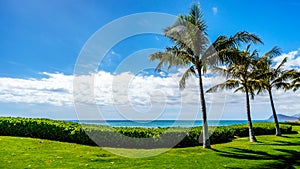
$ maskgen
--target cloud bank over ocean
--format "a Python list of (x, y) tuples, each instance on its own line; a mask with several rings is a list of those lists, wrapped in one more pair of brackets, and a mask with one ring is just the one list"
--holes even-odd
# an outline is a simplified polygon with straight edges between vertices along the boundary
[[(78, 97), (87, 104), (95, 103), (98, 107), (102, 107), (107, 110), (111, 107), (118, 107), (121, 111), (132, 110), (143, 113), (150, 113), (156, 110), (154, 106), (162, 104), (166, 110), (170, 113), (176, 109), (180, 109), (181, 104), (190, 105), (193, 109), (199, 102), (197, 78), (190, 78), (187, 82), (187, 89), (180, 91), (178, 85), (180, 77), (185, 70), (179, 69), (176, 73), (164, 74), (160, 76), (147, 72), (140, 74), (136, 74), (129, 72), (123, 72), (118, 74), (102, 71), (93, 74), (94, 86), (94, 91), (92, 100), (84, 95)], [(37, 105), (41, 104), (48, 105), (49, 109), (52, 107), (65, 107), (69, 109), (74, 106), (73, 87), (73, 75), (67, 75), (60, 73), (52, 73), (42, 72), (45, 77), (38, 79), (32, 78), (26, 79), (20, 78), (0, 77), (0, 103), (8, 103)], [(274, 93), (275, 103), (278, 113), (288, 114), (290, 115), (299, 113), (300, 106), (298, 102), (300, 99), (300, 91), (294, 92), (290, 91), (286, 92), (277, 89)], [(232, 91), (225, 91), (226, 95), (225, 106), (224, 110), (225, 114), (231, 113), (244, 112), (244, 93), (232, 93)], [(259, 118), (270, 116), (270, 109), (268, 94), (263, 94), (255, 97), (252, 103), (253, 116)], [(299, 50), (286, 53), (274, 58), (274, 62), (279, 62), (285, 57), (289, 58), (286, 64), (286, 68), (294, 68), (299, 69), (300, 63)], [(211, 76), (210, 74), (204, 77), (204, 87), (207, 89), (213, 85), (221, 82), (225, 79), (218, 76)], [(212, 102), (222, 104), (223, 100), (213, 96), (212, 94), (206, 94), (207, 103), (209, 107)], [(85, 90), (87, 86), (83, 86), (79, 89)]]

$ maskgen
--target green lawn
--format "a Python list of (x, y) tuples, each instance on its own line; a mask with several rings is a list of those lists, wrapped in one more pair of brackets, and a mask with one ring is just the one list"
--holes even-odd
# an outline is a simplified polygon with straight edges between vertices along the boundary
[[(98, 147), (89, 146), (67, 143), (38, 139), (15, 137), (0, 136), (0, 168), (90, 168), (214, 168), (300, 168), (300, 134), (286, 134), (281, 137), (271, 136), (257, 136), (259, 143), (252, 143), (248, 142), (248, 138), (239, 138), (229, 143), (213, 145), (211, 150), (203, 149), (202, 147), (180, 148), (174, 148), (164, 153), (157, 156), (145, 158), (127, 158), (118, 156), (110, 153)], [(148, 150), (116, 149), (111, 149), (129, 153), (136, 153), (136, 151), (150, 151)], [(293, 126), (293, 130), (300, 132), (300, 126)]]

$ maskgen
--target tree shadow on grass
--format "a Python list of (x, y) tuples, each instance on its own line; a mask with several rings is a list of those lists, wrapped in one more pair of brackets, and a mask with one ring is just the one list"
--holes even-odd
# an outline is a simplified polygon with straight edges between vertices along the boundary
[(300, 136), (280, 136), (278, 137), (289, 138), (300, 138)]
[(297, 131), (292, 131), (288, 134), (299, 134), (299, 132)]
[(277, 137), (289, 138), (293, 138), (295, 137), (287, 136), (279, 136)]
[(300, 146), (300, 140), (296, 142), (292, 142), (279, 140), (274, 140), (273, 142), (275, 143), (268, 143), (265, 144), (263, 143), (259, 145), (266, 145), (281, 146)]
[(277, 145), (291, 146), (300, 146), (300, 140), (297, 142), (282, 141), (281, 141), (277, 140), (278, 141), (274, 141), (278, 143)]
[(231, 148), (231, 151), (224, 151), (213, 149), (216, 152), (221, 156), (231, 158), (241, 159), (248, 160), (273, 160), (272, 162), (268, 163), (264, 163), (263, 166), (256, 166), (259, 168), (264, 168), (262, 169), (270, 168), (295, 169), (295, 166), (300, 166), (300, 151), (281, 149), (273, 149), (282, 153), (280, 154), (275, 155), (263, 151), (251, 150), (247, 149), (235, 148)]

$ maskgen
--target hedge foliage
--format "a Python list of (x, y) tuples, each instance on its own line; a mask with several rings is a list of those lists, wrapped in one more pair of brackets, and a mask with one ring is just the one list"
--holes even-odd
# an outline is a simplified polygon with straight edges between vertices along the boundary
[[(199, 140), (202, 128), (201, 127), (185, 128), (151, 128), (129, 127), (112, 127), (92, 125), (81, 125), (77, 123), (54, 120), (44, 119), (18, 118), (2, 117), (0, 119), (0, 135), (13, 136), (18, 136), (38, 138), (60, 141), (91, 145), (96, 145), (112, 147), (139, 148), (177, 147), (188, 147), (201, 145), (201, 139)], [(234, 125), (230, 126), (210, 127), (210, 139), (212, 144), (228, 142), (232, 140), (236, 136), (243, 137), (248, 136), (248, 129), (247, 125)], [(253, 126), (255, 135), (271, 135), (275, 134), (275, 128), (273, 123), (254, 123)], [(283, 134), (292, 133), (292, 125), (280, 124), (280, 127)]]
[(300, 126), (300, 121), (296, 121), (294, 122), (280, 122), (280, 124), (283, 124), (296, 126)]

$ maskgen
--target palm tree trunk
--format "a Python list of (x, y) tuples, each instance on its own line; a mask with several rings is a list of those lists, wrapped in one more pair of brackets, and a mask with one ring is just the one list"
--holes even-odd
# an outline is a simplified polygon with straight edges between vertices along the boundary
[(206, 109), (206, 105), (205, 101), (203, 85), (202, 78), (201, 69), (198, 69), (199, 81), (200, 95), (200, 99), (202, 108), (203, 126), (203, 148), (211, 148), (210, 143), (208, 128), (207, 118)]
[(269, 94), (270, 100), (271, 105), (274, 119), (275, 123), (276, 132), (276, 136), (281, 136), (281, 131), (280, 129), (278, 120), (274, 104), (272, 95), (272, 91), (270, 90), (268, 90)]
[(257, 141), (254, 134), (252, 123), (250, 111), (250, 104), (249, 95), (247, 87), (245, 87), (246, 99), (246, 108), (248, 121), (249, 135), (250, 142), (257, 142)]

